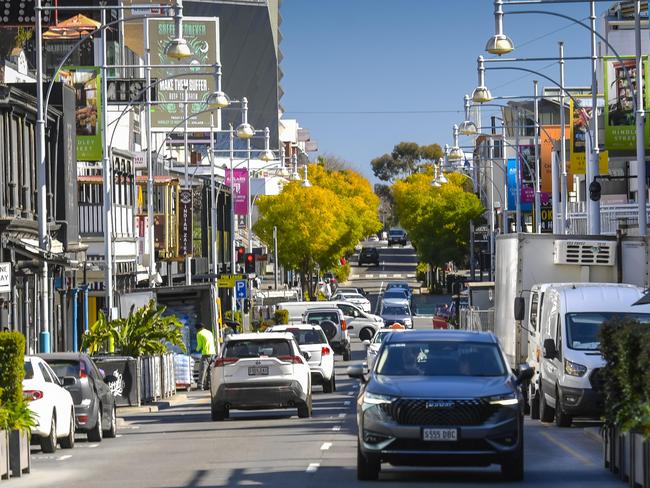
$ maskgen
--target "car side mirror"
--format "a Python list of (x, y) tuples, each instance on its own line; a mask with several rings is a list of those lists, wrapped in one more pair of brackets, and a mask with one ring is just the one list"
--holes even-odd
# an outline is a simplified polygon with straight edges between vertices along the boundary
[(308, 361), (311, 359), (311, 353), (307, 351), (303, 351), (302, 354), (304, 358)]
[(557, 351), (556, 346), (554, 340), (549, 338), (550, 339), (545, 339), (543, 343), (543, 357), (546, 359), (552, 359), (556, 357), (557, 355)]
[(514, 317), (516, 321), (520, 321), (524, 320), (525, 316), (525, 301), (523, 297), (515, 297), (514, 306)]
[(365, 377), (363, 367), (360, 365), (355, 365), (353, 366), (349, 366), (346, 371), (346, 374), (351, 378), (352, 378), (358, 379), (365, 383)]
[(63, 386), (72, 386), (76, 385), (78, 381), (76, 377), (72, 376), (65, 376), (60, 379)]
[(353, 330), (354, 328), (355, 327), (351, 325), (347, 325), (347, 330)]
[(367, 348), (369, 347), (371, 343), (370, 340), (365, 340), (361, 342), (363, 343), (362, 344)]
[(517, 379), (519, 383), (529, 382), (533, 377), (534, 371), (527, 363), (522, 363), (517, 366), (516, 371)]

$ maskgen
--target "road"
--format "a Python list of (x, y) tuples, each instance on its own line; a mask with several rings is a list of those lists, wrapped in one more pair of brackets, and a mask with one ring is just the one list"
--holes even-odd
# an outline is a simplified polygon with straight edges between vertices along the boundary
[[(13, 488), (77, 486), (81, 488), (157, 488), (257, 486), (279, 487), (344, 487), (369, 485), (356, 481), (356, 445), (355, 400), (359, 384), (345, 375), (345, 366), (364, 359), (363, 345), (354, 341), (352, 362), (346, 363), (337, 355), (337, 393), (325, 394), (316, 386), (313, 418), (299, 420), (294, 411), (232, 412), (229, 421), (211, 422), (209, 410), (209, 393), (192, 391), (185, 401), (160, 412), (125, 416), (121, 424), (119, 438), (105, 440), (100, 444), (86, 442), (83, 435), (78, 435), (78, 443), (74, 450), (59, 450), (55, 455), (44, 455), (33, 445), (33, 472), (23, 478), (1, 483), (2, 487)], [(583, 425), (564, 430), (527, 419), (525, 429), (525, 481), (508, 485), (533, 487), (621, 487), (626, 486), (603, 468), (600, 442)], [(459, 470), (394, 468), (384, 465), (379, 485), (385, 487), (422, 486), (457, 487), (504, 486), (497, 468)], [(389, 269), (403, 265), (386, 264), (380, 272), (388, 277), (355, 277), (353, 284), (377, 291), (381, 281), (399, 274), (413, 274), (407, 270)], [(417, 328), (426, 328), (431, 321), (425, 319)], [(397, 249), (385, 253), (401, 256), (401, 250)]]

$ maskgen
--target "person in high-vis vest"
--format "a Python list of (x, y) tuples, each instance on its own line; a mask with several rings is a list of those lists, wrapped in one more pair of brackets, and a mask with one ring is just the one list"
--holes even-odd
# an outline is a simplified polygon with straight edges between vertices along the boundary
[(207, 381), (211, 364), (216, 354), (214, 337), (211, 331), (205, 327), (202, 323), (197, 323), (197, 352), (201, 354), (198, 383), (197, 387), (202, 390), (209, 388), (209, 385)]

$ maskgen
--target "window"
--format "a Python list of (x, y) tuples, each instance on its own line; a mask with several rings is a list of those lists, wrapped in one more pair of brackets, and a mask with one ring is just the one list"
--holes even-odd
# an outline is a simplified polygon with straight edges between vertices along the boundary
[(292, 355), (293, 350), (289, 341), (281, 339), (270, 339), (268, 340), (239, 340), (229, 341), (224, 351), (223, 357), (239, 358), (274, 357)]
[(570, 313), (566, 315), (567, 338), (567, 347), (577, 350), (598, 350), (600, 346), (600, 330), (603, 323), (614, 318), (637, 320), (642, 323), (646, 324), (650, 324), (650, 314), (632, 313), (596, 312), (583, 312), (579, 313)]
[(339, 317), (337, 312), (333, 310), (334, 311), (312, 312), (308, 313), (307, 318), (307, 322), (311, 324), (318, 324), (323, 321), (328, 320), (338, 324), (339, 320)]
[(557, 357), (560, 361), (562, 358), (562, 349), (561, 344), (562, 344), (561, 321), (559, 313), (556, 318), (555, 335), (555, 341), (556, 345)]
[(33, 367), (30, 361), (26, 361), (24, 362), (24, 366), (25, 374), (24, 379), (33, 379), (34, 377), (34, 372)]
[(533, 330), (537, 331), (537, 324), (538, 306), (538, 302), (539, 294), (536, 292), (532, 294), (530, 305), (529, 318), (529, 325)]
[(45, 382), (52, 383), (53, 381), (52, 376), (51, 378), (50, 374), (42, 363), (38, 363), (39, 368), (42, 374), (45, 381)]
[(309, 330), (293, 328), (289, 328), (285, 331), (292, 333), (296, 339), (297, 343), (300, 345), (327, 344), (328, 342), (326, 337), (321, 329), (311, 329)]
[(61, 378), (67, 376), (71, 376), (79, 378), (80, 374), (80, 366), (79, 361), (73, 360), (56, 360), (49, 363), (52, 369), (57, 376)]

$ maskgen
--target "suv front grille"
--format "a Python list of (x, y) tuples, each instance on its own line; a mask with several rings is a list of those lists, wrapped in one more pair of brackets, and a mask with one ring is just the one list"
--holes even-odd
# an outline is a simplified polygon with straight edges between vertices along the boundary
[[(404, 425), (427, 426), (472, 426), (484, 424), (495, 411), (495, 407), (490, 405), (487, 401), (482, 399), (462, 400), (436, 400), (414, 399), (399, 399), (389, 404), (381, 405), (382, 410), (399, 424)], [(438, 406), (442, 403), (451, 405), (449, 406)]]

